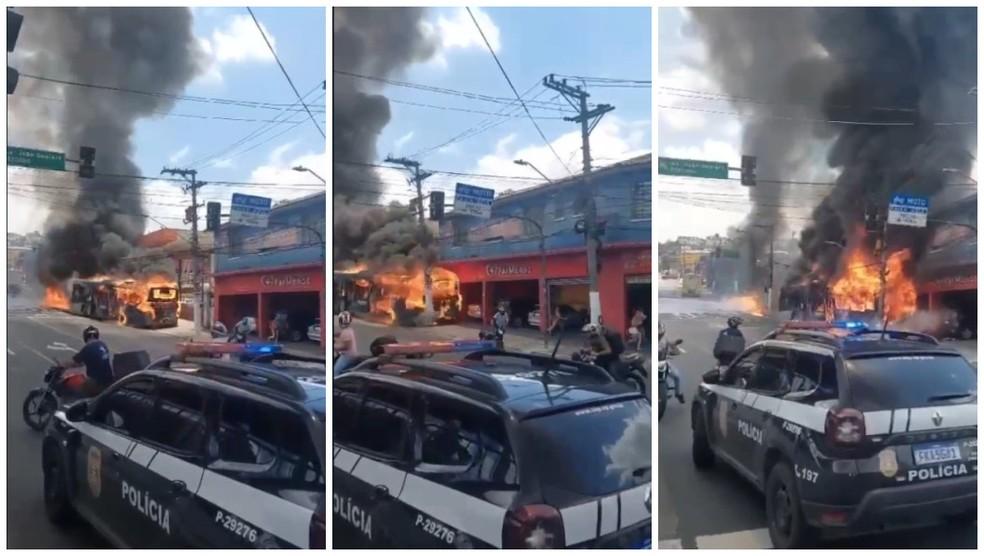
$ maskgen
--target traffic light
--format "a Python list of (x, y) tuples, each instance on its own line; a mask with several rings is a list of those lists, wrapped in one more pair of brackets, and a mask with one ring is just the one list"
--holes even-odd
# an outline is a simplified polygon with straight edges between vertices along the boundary
[(95, 170), (93, 164), (95, 156), (95, 148), (92, 147), (82, 146), (79, 152), (80, 163), (79, 172), (79, 176), (83, 178), (94, 178), (95, 174)]
[[(7, 53), (14, 52), (15, 47), (23, 21), (23, 16), (7, 9)], [(13, 94), (16, 88), (19, 78), (19, 72), (15, 69), (7, 66), (7, 94)]]
[(445, 194), (441, 191), (432, 191), (430, 194), (430, 204), (429, 206), (430, 220), (439, 221), (443, 219), (444, 213)]
[(741, 184), (744, 186), (756, 186), (756, 173), (757, 157), (749, 155), (742, 155), (741, 174)]
[(217, 202), (208, 202), (206, 205), (206, 231), (216, 231), (219, 229), (220, 225), (221, 203)]

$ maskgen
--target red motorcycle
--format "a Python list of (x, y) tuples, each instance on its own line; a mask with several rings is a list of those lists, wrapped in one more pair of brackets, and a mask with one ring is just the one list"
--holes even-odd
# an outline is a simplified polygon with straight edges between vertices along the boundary
[(82, 389), (86, 379), (85, 373), (81, 372), (65, 375), (66, 368), (57, 362), (46, 371), (43, 379), (44, 383), (43, 387), (32, 389), (24, 401), (22, 411), (24, 420), (30, 428), (40, 431), (48, 424), (55, 412), (63, 402), (83, 397)]

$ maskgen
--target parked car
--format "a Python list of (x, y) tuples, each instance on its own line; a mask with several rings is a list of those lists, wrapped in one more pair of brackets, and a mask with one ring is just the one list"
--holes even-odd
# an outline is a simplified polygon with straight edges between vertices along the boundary
[(541, 325), (541, 311), (539, 305), (535, 305), (533, 310), (528, 314), (527, 319), (527, 324), (532, 327), (539, 328)]
[(313, 324), (307, 328), (307, 338), (312, 341), (320, 343), (321, 339), (321, 327), (320, 318), (317, 318)]
[(480, 304), (469, 304), (467, 307), (467, 316), (474, 319), (482, 320), (482, 309)]

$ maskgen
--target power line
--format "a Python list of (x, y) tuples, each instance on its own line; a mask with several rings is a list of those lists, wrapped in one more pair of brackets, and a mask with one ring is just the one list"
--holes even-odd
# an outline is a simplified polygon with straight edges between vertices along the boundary
[[(769, 101), (746, 96), (740, 96), (682, 88), (660, 86), (660, 89), (671, 92), (659, 93), (671, 96), (711, 100), (742, 102), (767, 105), (813, 107), (813, 105), (802, 103), (792, 103)], [(916, 112), (916, 108), (908, 107), (866, 106), (830, 105), (830, 108), (855, 110), (874, 111), (905, 112), (909, 113)]]
[(557, 77), (573, 79), (587, 82), (610, 83), (617, 83), (640, 84), (651, 85), (652, 81), (650, 80), (628, 79), (603, 77), (583, 76), (573, 75), (555, 74)]
[[(873, 126), (887, 126), (891, 127), (914, 126), (918, 124), (915, 122), (880, 122), (862, 121), (834, 120), (807, 118), (794, 117), (769, 114), (757, 114), (754, 116), (763, 118), (806, 123), (820, 123), (844, 125)], [(702, 109), (698, 108), (661, 105), (657, 105), (659, 109), (687, 111), (744, 117), (747, 115), (737, 112), (732, 112)], [(968, 121), (966, 122), (925, 122), (929, 125), (938, 126), (976, 126), (976, 121)]]
[(567, 167), (543, 132), (530, 112), (529, 109), (516, 89), (508, 75), (487, 39), (480, 25), (469, 7), (465, 7), (468, 13), (473, 22), (480, 34), (489, 51), (517, 99), (523, 107), (529, 119), (536, 129), (542, 139), (560, 163), (570, 175), (574, 175), (568, 167)]
[(282, 63), (274, 50), (260, 24), (251, 8), (246, 7), (260, 33), (274, 58), (295, 94), (309, 116), (312, 122), (316, 127), (321, 135), (326, 138), (325, 133), (318, 124), (310, 110), (304, 102), (300, 94)]
[[(500, 113), (496, 113), (483, 111), (473, 110), (464, 108), (443, 106), (421, 103), (391, 99), (387, 99), (392, 103), (437, 109), (447, 111), (452, 111), (485, 115), (500, 116)], [(542, 120), (563, 120), (563, 116), (551, 116), (537, 115), (536, 118)], [(511, 119), (516, 116), (504, 116)]]
[[(300, 183), (258, 182), (244, 182), (221, 180), (209, 180), (208, 185), (234, 185), (246, 187), (274, 187), (279, 186), (295, 188), (312, 188), (316, 190), (321, 190), (325, 189), (324, 184)], [(187, 183), (183, 180), (174, 178), (166, 178), (154, 176), (147, 176), (126, 174), (104, 173), (97, 173), (96, 178), (101, 177), (131, 179), (151, 181), (159, 181), (177, 183)], [(33, 171), (48, 171), (74, 174), (75, 172), (71, 170), (59, 170), (35, 168), (19, 168), (17, 169)], [(8, 167), (8, 171), (12, 169), (12, 167)]]
[(210, 104), (221, 104), (260, 109), (281, 110), (286, 106), (292, 106), (296, 104), (278, 103), (214, 97), (202, 97), (161, 92), (140, 90), (114, 86), (95, 84), (21, 73), (20, 79), (32, 79), (40, 81), (85, 88), (164, 98), (180, 101), (196, 102)]

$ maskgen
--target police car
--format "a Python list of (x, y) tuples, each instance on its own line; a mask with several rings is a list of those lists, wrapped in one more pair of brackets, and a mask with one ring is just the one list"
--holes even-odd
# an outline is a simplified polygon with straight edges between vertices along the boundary
[[(384, 355), (366, 361), (333, 380), (333, 547), (458, 548), (651, 547), (651, 406), (643, 396), (616, 382), (601, 367), (543, 356), (497, 351), (492, 342), (459, 341), (444, 343), (398, 344), (386, 346)], [(426, 353), (468, 353), (460, 359), (441, 361), (418, 357)]]
[(856, 324), (790, 323), (750, 347), (723, 372), (716, 370), (705, 373), (692, 407), (693, 461), (698, 469), (706, 469), (719, 459), (764, 492), (769, 533), (775, 548), (807, 546), (822, 536), (844, 536), (935, 522), (941, 518), (976, 519), (977, 495), (977, 400), (976, 371), (961, 354), (942, 347), (930, 336), (906, 332), (870, 330)]
[(126, 375), (97, 397), (70, 404), (56, 414), (46, 431), (42, 451), (45, 509), (50, 520), (61, 525), (81, 517), (116, 546), (142, 548), (325, 548), (325, 464), (325, 363), (281, 354), (277, 345), (182, 344), (177, 355), (154, 362), (149, 368)]

